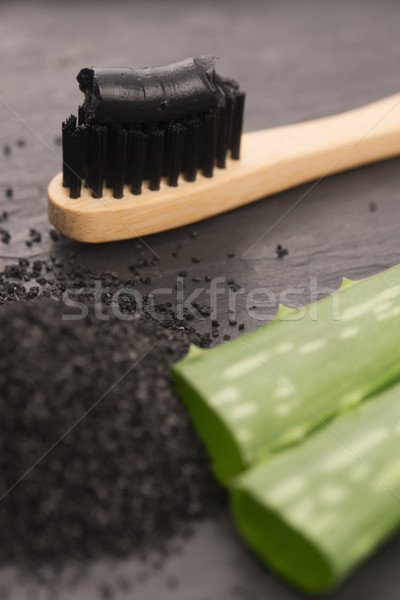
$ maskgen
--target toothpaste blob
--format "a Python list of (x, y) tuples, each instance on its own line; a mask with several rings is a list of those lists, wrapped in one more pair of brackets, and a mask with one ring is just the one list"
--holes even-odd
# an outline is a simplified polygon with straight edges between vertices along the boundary
[(205, 111), (220, 104), (230, 88), (237, 91), (238, 87), (236, 82), (224, 79), (217, 75), (214, 68), (217, 59), (212, 56), (200, 56), (186, 59), (176, 63), (160, 67), (146, 67), (138, 69), (127, 68), (99, 67), (85, 68), (81, 70), (77, 77), (80, 89), (86, 95), (83, 107), (87, 119), (105, 123), (139, 123), (145, 121), (162, 121), (183, 117), (189, 114)]

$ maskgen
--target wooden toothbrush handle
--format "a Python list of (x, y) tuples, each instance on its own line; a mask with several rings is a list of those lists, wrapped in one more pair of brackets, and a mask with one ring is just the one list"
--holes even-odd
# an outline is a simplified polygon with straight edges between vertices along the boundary
[(242, 160), (248, 168), (252, 168), (259, 185), (258, 195), (254, 190), (253, 195), (260, 197), (292, 187), (296, 185), (365, 164), (400, 155), (400, 94), (370, 104), (338, 115), (297, 124), (245, 134), (243, 141)]

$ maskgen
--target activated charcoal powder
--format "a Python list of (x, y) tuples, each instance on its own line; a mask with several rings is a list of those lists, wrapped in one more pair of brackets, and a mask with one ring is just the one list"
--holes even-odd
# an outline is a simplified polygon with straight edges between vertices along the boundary
[(145, 315), (125, 322), (109, 313), (109, 320), (99, 320), (91, 309), (85, 318), (78, 320), (62, 320), (67, 312), (62, 302), (42, 299), (34, 301), (9, 303), (0, 307), (0, 527), (2, 534), (0, 561), (23, 564), (88, 559), (104, 556), (122, 556), (164, 546), (171, 537), (182, 534), (196, 520), (215, 515), (226, 500), (209, 472), (207, 456), (173, 387), (168, 367), (187, 353), (188, 344), (183, 334), (157, 325)]

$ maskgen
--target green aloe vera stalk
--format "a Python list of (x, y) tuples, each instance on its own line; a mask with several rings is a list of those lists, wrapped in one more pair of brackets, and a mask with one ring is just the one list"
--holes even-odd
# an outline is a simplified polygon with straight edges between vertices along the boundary
[(323, 591), (337, 584), (363, 559), (372, 553), (400, 524), (400, 385), (395, 385), (338, 419), (297, 446), (283, 451), (272, 458), (249, 469), (234, 481), (231, 500), (234, 517), (239, 530), (256, 553), (284, 578), (304, 591), (315, 593)]
[(185, 358), (173, 366), (172, 372), (178, 389), (193, 418), (196, 429), (207, 447), (216, 477), (225, 484), (245, 468), (284, 448), (305, 438), (311, 431), (400, 378), (400, 347), (398, 336), (400, 325), (400, 267), (396, 266), (378, 275), (356, 282), (345, 281), (332, 300), (330, 296), (306, 307), (304, 316), (295, 309), (281, 308), (273, 321), (253, 332), (209, 350), (203, 350), (193, 347)]

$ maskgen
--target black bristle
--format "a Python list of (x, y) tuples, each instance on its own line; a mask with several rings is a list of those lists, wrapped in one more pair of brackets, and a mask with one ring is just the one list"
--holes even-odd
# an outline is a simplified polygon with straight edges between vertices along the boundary
[(155, 191), (159, 190), (162, 172), (163, 162), (163, 157), (165, 134), (164, 130), (160, 129), (154, 129), (149, 136), (149, 152), (150, 156), (149, 173), (149, 189)]
[(185, 121), (186, 132), (185, 149), (185, 160), (184, 164), (185, 176), (185, 180), (191, 182), (195, 181), (200, 162), (201, 137), (202, 123), (199, 118), (195, 118)]
[(243, 123), (245, 96), (244, 92), (238, 92), (236, 95), (233, 112), (232, 123), (231, 148), (231, 155), (232, 159), (237, 160), (240, 158), (240, 148)]
[(81, 193), (81, 189), (84, 172), (84, 168), (86, 153), (86, 129), (84, 125), (75, 129), (71, 136), (71, 143), (72, 157), (70, 175), (70, 198), (78, 198)]
[(217, 124), (218, 122), (217, 131), (216, 156), (217, 168), (225, 168), (226, 164), (227, 136), (228, 138), (228, 124), (227, 122), (228, 116), (226, 107), (220, 107), (217, 113)]
[(119, 129), (115, 131), (114, 144), (114, 169), (113, 196), (116, 198), (122, 198), (125, 181), (125, 177), (127, 162), (131, 141), (131, 131), (124, 129)]
[(144, 175), (144, 169), (146, 158), (148, 143), (148, 135), (139, 130), (132, 130), (132, 144), (131, 156), (132, 154), (131, 163), (131, 190), (134, 195), (141, 195), (142, 184)]
[(116, 132), (121, 129), (121, 124), (111, 124), (107, 125), (108, 135), (108, 139), (107, 143), (108, 145), (105, 164), (104, 177), (105, 179), (104, 184), (106, 188), (112, 189), (114, 188), (115, 172), (115, 146)]
[(107, 147), (107, 143), (108, 127), (96, 125), (91, 127), (89, 132), (88, 147), (88, 184), (93, 197), (97, 197), (98, 198), (102, 196), (105, 163)]
[(233, 115), (235, 100), (233, 96), (227, 97), (226, 106), (226, 123), (227, 129), (226, 128), (225, 150), (226, 154), (231, 147), (233, 123)]
[(215, 111), (209, 111), (204, 118), (203, 144), (202, 153), (202, 166), (204, 177), (213, 177), (214, 159), (216, 144), (216, 115)]
[(183, 159), (183, 154), (185, 146), (185, 127), (179, 123), (177, 124), (172, 124), (167, 131), (167, 151), (168, 173), (168, 185), (175, 187), (177, 186), (179, 175), (182, 169)]

